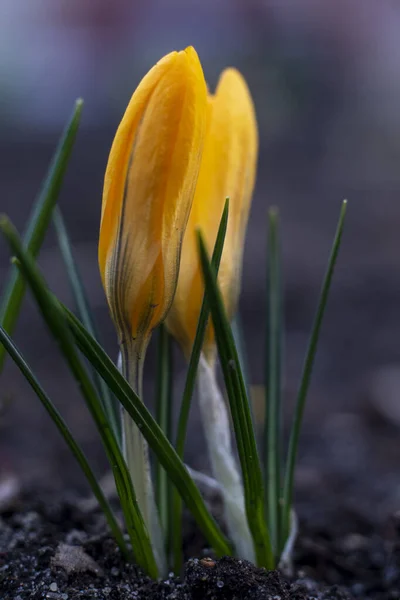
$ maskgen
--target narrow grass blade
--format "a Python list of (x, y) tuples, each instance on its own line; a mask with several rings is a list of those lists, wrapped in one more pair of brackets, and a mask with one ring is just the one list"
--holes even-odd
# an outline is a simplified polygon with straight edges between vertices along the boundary
[[(81, 99), (76, 101), (73, 113), (62, 135), (51, 163), (40, 193), (34, 205), (24, 237), (24, 245), (34, 258), (39, 253), (46, 232), (51, 219), (52, 212), (58, 197), (66, 170), (74, 144), (80, 120), (83, 104)], [(24, 280), (16, 267), (11, 267), (10, 276), (3, 293), (0, 308), (0, 323), (7, 332), (12, 334), (19, 313), (25, 290)], [(0, 346), (0, 372), (1, 372), (6, 354), (4, 348)]]
[(19, 268), (29, 284), (42, 314), (50, 330), (59, 344), (61, 350), (72, 373), (76, 379), (100, 435), (114, 474), (116, 485), (135, 556), (137, 562), (151, 577), (157, 577), (158, 571), (148, 533), (138, 506), (128, 470), (117, 441), (111, 429), (100, 400), (75, 348), (73, 338), (66, 324), (65, 318), (58, 302), (48, 289), (30, 254), (24, 249), (16, 231), (7, 218), (3, 217), (0, 221), (0, 228), (11, 248), (17, 257)]
[[(189, 362), (182, 399), (178, 420), (177, 433), (175, 447), (179, 456), (183, 461), (189, 415), (196, 379), (200, 356), (204, 341), (209, 315), (209, 306), (206, 293), (205, 292), (200, 312), (195, 338)], [(173, 491), (172, 500), (172, 519), (174, 535), (173, 540), (174, 569), (177, 574), (180, 572), (182, 565), (182, 503), (178, 494)], [(212, 260), (216, 273), (218, 272), (223, 250), (229, 214), (229, 200), (227, 197), (222, 215), (213, 253)]]
[(263, 480), (251, 415), (249, 402), (237, 352), (230, 324), (225, 311), (223, 302), (216, 279), (215, 271), (210, 263), (203, 239), (199, 231), (198, 237), (200, 257), (207, 294), (209, 300), (220, 360), (228, 396), (242, 471), (245, 496), (246, 513), (250, 530), (253, 538), (255, 553), (258, 565), (271, 569), (275, 566), (274, 556), (265, 519), (265, 504)]
[[(207, 295), (205, 292), (200, 313), (194, 342), (189, 362), (178, 422), (176, 444), (176, 451), (182, 459), (187, 432), (187, 427), (191, 403), (195, 385), (198, 365), (206, 331), (210, 310)], [(212, 264), (217, 274), (222, 255), (229, 215), (229, 199), (227, 199), (223, 211), (212, 257)]]
[[(246, 387), (247, 392), (249, 396), (249, 370), (248, 359), (245, 342), (244, 338), (243, 333), (242, 323), (240, 315), (238, 311), (233, 318), (232, 323), (232, 331), (236, 348), (237, 350)], [(253, 414), (252, 417), (254, 422)]]
[(128, 560), (132, 557), (124, 540), (123, 534), (111, 507), (102, 490), (95, 475), (92, 470), (83, 451), (75, 440), (70, 430), (55, 406), (44, 390), (24, 358), (12, 340), (4, 329), (0, 325), (0, 342), (16, 364), (29, 383), (60, 432), (71, 451), (77, 460), (90, 485), (94, 495), (98, 501), (100, 506), (103, 511), (113, 535), (125, 559)]
[(340, 247), (347, 206), (346, 199), (342, 204), (336, 232), (323, 284), (307, 351), (297, 398), (294, 417), (292, 425), (285, 471), (283, 502), (283, 520), (282, 529), (283, 531), (282, 540), (284, 544), (289, 534), (291, 506), (292, 506), (294, 474), (297, 455), (298, 444), (304, 410), (305, 404), (310, 383), (313, 366), (317, 348), (320, 331), (326, 307), (334, 271)]
[(214, 549), (218, 556), (232, 555), (232, 548), (207, 509), (198, 489), (175, 450), (153, 417), (108, 356), (94, 338), (90, 336), (78, 319), (67, 309), (63, 307), (71, 331), (79, 348), (104, 379), (107, 384), (142, 432), (150, 447), (178, 490), (184, 501), (209, 543)]
[[(164, 325), (160, 325), (158, 332), (157, 365), (156, 386), (156, 419), (158, 424), (168, 439), (171, 439), (172, 413), (172, 350), (170, 337)], [(169, 523), (171, 513), (170, 508), (170, 488), (168, 480), (168, 474), (159, 462), (156, 464), (156, 482), (155, 486), (156, 500), (167, 548), (170, 530)]]
[[(74, 258), (71, 244), (62, 214), (60, 209), (56, 206), (54, 210), (53, 218), (59, 247), (64, 261), (80, 319), (89, 333), (99, 341), (98, 332), (83, 283), (76, 262)], [(117, 403), (110, 393), (108, 388), (100, 376), (93, 369), (93, 381), (98, 394), (102, 400), (104, 409), (108, 419), (120, 444), (121, 442), (121, 424), (119, 407)]]
[[(243, 333), (242, 320), (238, 311), (234, 316), (232, 322), (232, 332), (240, 363), (242, 372), (247, 394), (250, 399), (251, 395), (250, 373), (246, 345)], [(255, 423), (254, 407), (253, 402), (250, 402), (250, 409), (253, 427)]]
[(265, 404), (265, 460), (267, 495), (268, 525), (275, 556), (278, 554), (280, 545), (280, 514), (281, 474), (281, 359), (282, 333), (282, 307), (280, 261), (279, 234), (279, 224), (278, 213), (276, 209), (270, 209), (268, 220), (268, 342), (266, 370), (267, 374), (267, 380)]

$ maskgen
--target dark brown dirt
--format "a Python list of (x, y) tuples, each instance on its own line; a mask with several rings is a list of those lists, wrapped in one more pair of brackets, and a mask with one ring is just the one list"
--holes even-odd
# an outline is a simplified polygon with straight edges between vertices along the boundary
[(171, 574), (167, 579), (157, 582), (152, 581), (133, 565), (124, 563), (113, 540), (107, 535), (103, 516), (96, 511), (88, 511), (77, 500), (37, 501), (26, 496), (19, 504), (2, 515), (0, 523), (0, 599), (5, 600), (87, 600), (91, 599), (114, 600), (204, 600), (347, 600), (353, 598), (365, 600), (393, 600), (400, 597), (400, 516), (395, 516), (379, 531), (371, 529), (370, 524), (359, 515), (343, 512), (343, 522), (328, 528), (316, 530), (302, 523), (295, 555), (295, 574), (291, 580), (278, 572), (256, 568), (248, 562), (226, 557), (219, 560), (205, 560), (204, 554), (188, 560), (183, 577), (178, 579)]

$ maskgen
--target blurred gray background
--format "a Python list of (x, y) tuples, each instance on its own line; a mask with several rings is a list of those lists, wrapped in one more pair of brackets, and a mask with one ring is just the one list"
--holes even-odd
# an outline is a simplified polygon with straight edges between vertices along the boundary
[[(252, 383), (262, 383), (264, 366), (266, 217), (268, 206), (279, 206), (282, 222), (286, 336), (284, 389), (286, 418), (290, 417), (312, 320), (342, 198), (350, 200), (345, 234), (322, 334), (303, 432), (297, 483), (299, 498), (345, 492), (347, 499), (375, 488), (374, 504), (382, 513), (399, 505), (400, 492), (396, 470), (400, 440), (400, 109), (400, 6), (391, 0), (118, 0), (2, 0), (0, 11), (0, 211), (8, 214), (22, 232), (64, 123), (77, 96), (86, 100), (81, 127), (60, 200), (84, 280), (109, 353), (116, 354), (115, 337), (100, 283), (97, 266), (97, 244), (103, 175), (113, 135), (133, 90), (147, 70), (165, 53), (193, 44), (198, 52), (209, 84), (213, 88), (223, 67), (234, 65), (242, 71), (254, 96), (260, 131), (259, 173), (247, 238), (241, 305)], [(0, 468), (30, 482), (80, 488), (83, 482), (51, 422), (10, 360), (0, 380), (0, 395), (11, 400), (9, 409), (2, 417), (0, 435)], [(99, 468), (104, 468), (96, 436), (76, 387), (28, 294), (14, 338)], [(49, 231), (39, 262), (54, 291), (73, 308), (73, 302), (53, 233)], [(194, 436), (187, 459), (198, 466), (204, 453), (200, 437)], [(5, 244), (0, 239), (0, 285), (7, 277), (9, 256)], [(151, 349), (146, 371), (147, 393), (151, 400), (154, 354)], [(181, 380), (184, 372), (178, 360)]]

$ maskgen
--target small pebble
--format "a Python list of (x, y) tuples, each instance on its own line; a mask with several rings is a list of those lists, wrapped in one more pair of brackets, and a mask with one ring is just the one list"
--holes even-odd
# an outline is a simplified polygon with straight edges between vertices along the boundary
[(60, 543), (57, 548), (55, 555), (51, 560), (51, 564), (53, 568), (57, 567), (57, 568), (61, 567), (67, 574), (76, 573), (91, 572), (99, 576), (103, 576), (103, 571), (95, 561), (89, 555), (84, 552), (83, 548), (76, 546), (71, 546), (66, 544)]
[(52, 582), (49, 587), (50, 591), (55, 592), (57, 592), (58, 588), (58, 586), (56, 582)]
[(215, 565), (216, 564), (214, 560), (209, 557), (205, 557), (200, 560), (200, 564), (205, 567), (209, 568), (213, 568)]
[(216, 583), (217, 587), (220, 588), (224, 587), (224, 582), (220, 580), (219, 579)]

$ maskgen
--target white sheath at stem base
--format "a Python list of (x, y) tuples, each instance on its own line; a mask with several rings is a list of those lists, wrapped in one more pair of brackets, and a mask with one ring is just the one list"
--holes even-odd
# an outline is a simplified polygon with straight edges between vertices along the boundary
[[(161, 576), (165, 576), (167, 572), (167, 566), (164, 541), (155, 498), (150, 465), (148, 445), (141, 432), (125, 409), (121, 407), (122, 427), (122, 440), (123, 452), (132, 480), (136, 498), (150, 537), (156, 562)], [(136, 360), (133, 353), (127, 352), (125, 357), (121, 352), (118, 359), (118, 367), (139, 397), (142, 401), (142, 363)]]
[(294, 573), (293, 562), (293, 552), (298, 533), (298, 519), (295, 511), (292, 508), (290, 516), (290, 530), (289, 535), (286, 541), (279, 560), (279, 568), (283, 573), (289, 577), (293, 577)]
[(230, 425), (226, 405), (216, 379), (215, 369), (209, 365), (204, 356), (201, 355), (199, 364), (198, 379), (199, 403), (213, 475), (221, 487), (224, 504), (224, 514), (229, 535), (235, 547), (237, 556), (244, 559), (255, 562), (255, 555), (252, 537), (248, 525), (245, 510), (243, 485), (236, 461), (232, 449)]

